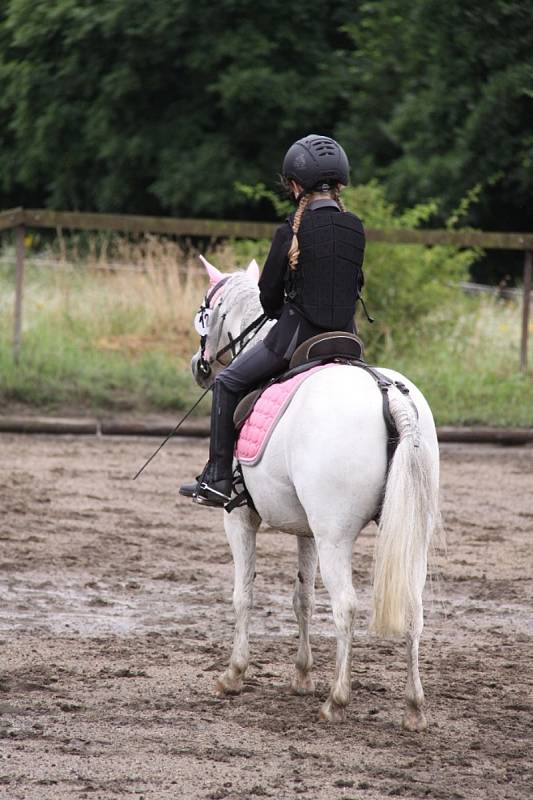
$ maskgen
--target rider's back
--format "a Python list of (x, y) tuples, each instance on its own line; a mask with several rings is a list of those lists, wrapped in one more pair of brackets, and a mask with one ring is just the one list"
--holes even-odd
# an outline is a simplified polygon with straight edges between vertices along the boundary
[(309, 321), (321, 328), (333, 330), (337, 329), (344, 330), (354, 317), (356, 303), (363, 284), (363, 265), (365, 238), (362, 223), (356, 215), (336, 208), (327, 207), (309, 211), (303, 215), (298, 233), (300, 254), (293, 278), (294, 303)]

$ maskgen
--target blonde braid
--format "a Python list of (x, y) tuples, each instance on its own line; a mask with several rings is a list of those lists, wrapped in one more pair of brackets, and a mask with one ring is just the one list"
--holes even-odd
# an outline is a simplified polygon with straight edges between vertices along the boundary
[(307, 207), (311, 198), (311, 195), (304, 195), (300, 200), (294, 218), (293, 225), (292, 223), (293, 235), (291, 245), (288, 252), (289, 268), (291, 270), (296, 270), (300, 252), (299, 251), (299, 244), (297, 236), (303, 214)]
[(338, 205), (341, 211), (344, 212), (346, 210), (340, 196), (340, 190), (338, 185), (331, 191), (332, 198)]

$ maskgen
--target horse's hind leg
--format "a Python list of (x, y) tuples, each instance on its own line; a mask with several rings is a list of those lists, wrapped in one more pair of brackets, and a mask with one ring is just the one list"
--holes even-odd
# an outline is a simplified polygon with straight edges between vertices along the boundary
[(337, 632), (337, 648), (335, 677), (328, 698), (321, 708), (320, 715), (321, 719), (332, 722), (339, 722), (344, 719), (346, 707), (350, 699), (351, 689), (352, 634), (356, 610), (356, 597), (352, 582), (351, 558), (353, 538), (351, 533), (344, 538), (324, 541), (317, 537), (320, 568), (322, 579), (330, 596), (334, 620)]
[(295, 674), (291, 683), (292, 690), (297, 694), (310, 694), (314, 692), (314, 682), (311, 675), (313, 660), (309, 640), (309, 625), (314, 608), (315, 580), (318, 556), (316, 545), (314, 539), (310, 537), (297, 537), (298, 545), (298, 571), (293, 598), (293, 606), (299, 628), (299, 645), (295, 665)]
[(419, 674), (418, 655), (419, 642), (423, 625), (423, 613), (421, 603), (416, 612), (406, 637), (407, 651), (407, 664), (406, 709), (402, 723), (404, 728), (411, 731), (424, 731), (427, 727), (427, 722), (424, 710), (424, 694)]
[(220, 695), (237, 694), (242, 690), (243, 680), (249, 661), (249, 649), (248, 638), (250, 613), (253, 605), (253, 584), (255, 573), (255, 560), (256, 534), (261, 520), (256, 513), (247, 508), (243, 508), (224, 515), (224, 524), (234, 561), (234, 584), (233, 603), (236, 616), (233, 649), (228, 668), (218, 679), (216, 685), (216, 693)]

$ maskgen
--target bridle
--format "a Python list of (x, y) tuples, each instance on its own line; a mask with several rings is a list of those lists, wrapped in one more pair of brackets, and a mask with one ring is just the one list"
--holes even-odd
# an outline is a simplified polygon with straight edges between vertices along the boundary
[[(205, 296), (202, 304), (195, 318), (195, 326), (200, 334), (200, 358), (198, 364), (198, 371), (204, 379), (209, 378), (212, 371), (212, 366), (215, 362), (224, 367), (228, 365), (221, 360), (226, 353), (231, 352), (231, 358), (229, 364), (238, 355), (257, 334), (269, 318), (263, 313), (247, 326), (237, 337), (233, 337), (230, 331), (227, 332), (229, 343), (217, 351), (214, 356), (206, 358), (205, 354), (208, 332), (209, 314), (212, 310), (211, 304), (221, 288), (228, 281), (231, 276), (227, 276), (217, 283)], [(227, 314), (223, 313), (220, 318), (217, 340), (219, 342), (222, 335), (222, 327), (226, 318)], [(245, 342), (246, 336), (255, 330), (252, 337)]]

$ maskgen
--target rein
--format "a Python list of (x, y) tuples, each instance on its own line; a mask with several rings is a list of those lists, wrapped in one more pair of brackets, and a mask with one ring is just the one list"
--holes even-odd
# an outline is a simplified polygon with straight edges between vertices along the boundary
[[(201, 351), (198, 369), (206, 378), (211, 374), (211, 364), (231, 349), (233, 360), (257, 335), (268, 319), (267, 314), (262, 314), (251, 323), (235, 338), (228, 331), (229, 344), (219, 350), (214, 357), (208, 361), (204, 360), (205, 345), (207, 338), (207, 334), (201, 336)], [(181, 419), (133, 477), (135, 481), (161, 449), (177, 432), (181, 426), (211, 389), (211, 385), (201, 395), (194, 404)], [(199, 312), (201, 314), (210, 308), (210, 303), (218, 290), (231, 277), (229, 276), (218, 282), (206, 296)], [(255, 331), (248, 341), (244, 342), (245, 337), (255, 329)], [(221, 320), (221, 327), (225, 317), (225, 313)], [(221, 328), (218, 335), (220, 339)], [(236, 345), (241, 345), (238, 350)]]
[(263, 313), (245, 328), (235, 339), (228, 330), (229, 344), (224, 347), (216, 353), (214, 360), (219, 361), (220, 357), (230, 350), (231, 350), (234, 359), (248, 343), (243, 344), (237, 351), (236, 345), (241, 344), (246, 336), (255, 329), (256, 329), (254, 337), (259, 331), (269, 318)]

